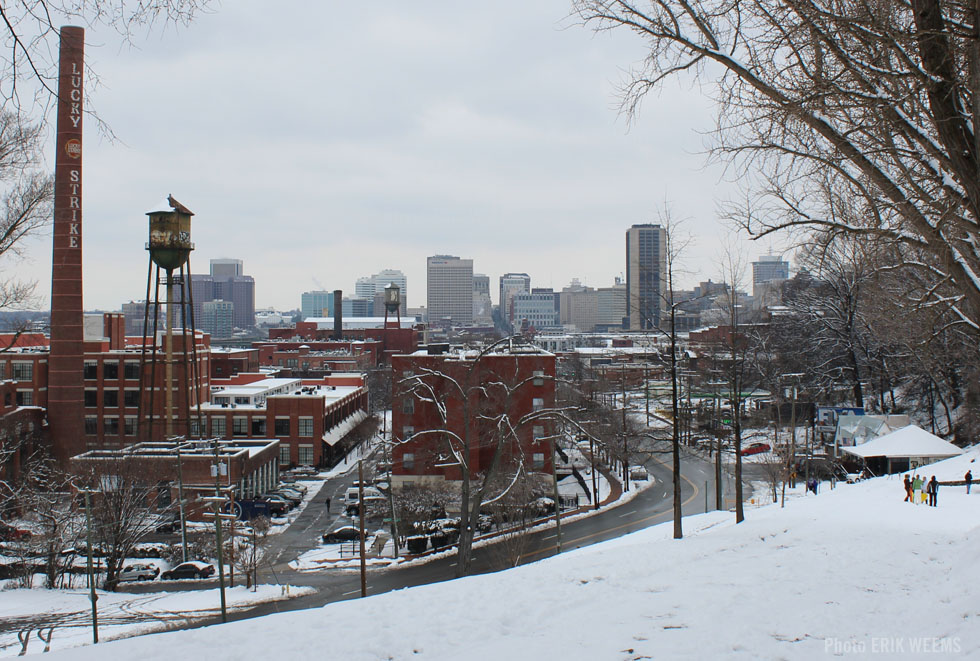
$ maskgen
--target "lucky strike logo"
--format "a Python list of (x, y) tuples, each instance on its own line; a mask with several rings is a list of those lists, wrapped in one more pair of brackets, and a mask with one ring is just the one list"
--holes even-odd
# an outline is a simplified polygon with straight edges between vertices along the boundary
[(81, 141), (77, 139), (71, 139), (66, 142), (65, 149), (67, 156), (71, 158), (76, 159), (81, 157), (82, 148)]

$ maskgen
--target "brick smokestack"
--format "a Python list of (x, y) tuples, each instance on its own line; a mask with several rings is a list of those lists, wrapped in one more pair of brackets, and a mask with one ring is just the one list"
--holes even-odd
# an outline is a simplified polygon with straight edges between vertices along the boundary
[(65, 466), (70, 455), (83, 451), (82, 381), (84, 340), (82, 288), (82, 127), (83, 109), (84, 31), (81, 27), (61, 27), (55, 169), (50, 351), (48, 366), (48, 416), (53, 455)]
[(342, 290), (334, 290), (333, 294), (334, 298), (333, 313), (334, 326), (333, 339), (336, 340), (342, 340), (343, 336), (342, 325), (343, 325), (342, 302)]

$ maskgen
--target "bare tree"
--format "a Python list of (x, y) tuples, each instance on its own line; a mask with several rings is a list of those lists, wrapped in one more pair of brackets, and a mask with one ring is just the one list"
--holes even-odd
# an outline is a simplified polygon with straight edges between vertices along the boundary
[[(719, 106), (716, 154), (756, 176), (752, 211), (743, 224), (757, 235), (804, 226), (826, 227), (841, 233), (879, 236), (923, 252), (930, 257), (918, 266), (949, 282), (959, 314), (975, 326), (980, 308), (980, 248), (977, 241), (980, 200), (977, 135), (973, 124), (980, 86), (980, 61), (974, 44), (980, 16), (973, 5), (930, 0), (874, 5), (848, 0), (832, 5), (804, 0), (650, 0), (576, 0), (577, 15), (598, 30), (629, 29), (646, 41), (650, 52), (625, 88), (624, 109), (634, 113), (642, 96), (665, 80), (686, 71), (713, 88)], [(834, 219), (827, 212), (825, 189), (848, 190), (848, 194), (864, 200), (870, 213), (854, 225)], [(949, 292), (935, 291), (937, 301)]]

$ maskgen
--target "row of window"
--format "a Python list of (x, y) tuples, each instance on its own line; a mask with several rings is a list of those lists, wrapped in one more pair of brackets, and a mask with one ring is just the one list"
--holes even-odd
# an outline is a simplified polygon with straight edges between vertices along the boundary
[[(10, 361), (10, 379), (17, 381), (33, 381), (34, 361)], [(7, 371), (7, 361), (0, 361), (0, 380), (8, 378), (6, 373)]]
[[(234, 416), (232, 420), (232, 436), (245, 436), (262, 437), (266, 435), (267, 431), (266, 419), (258, 417)], [(314, 421), (312, 417), (298, 417), (297, 437), (314, 437)], [(223, 438), (227, 433), (227, 419), (223, 417), (210, 417), (210, 435)], [(274, 437), (286, 437), (291, 436), (291, 420), (287, 418), (275, 418), (274, 423)], [(191, 432), (192, 436), (205, 435), (198, 427), (197, 420), (191, 419)]]
[[(137, 408), (139, 405), (139, 389), (128, 389), (123, 391), (123, 406), (126, 408)], [(107, 389), (103, 391), (103, 407), (119, 407), (119, 390)], [(84, 406), (87, 408), (96, 408), (98, 405), (98, 390), (92, 389), (86, 389), (84, 392)]]
[[(119, 379), (119, 361), (106, 361), (102, 363), (103, 379), (108, 380)], [(140, 367), (138, 362), (132, 361), (127, 361), (123, 363), (123, 377), (127, 380), (138, 380), (140, 377)], [(83, 376), (84, 380), (96, 380), (98, 377), (98, 363), (89, 361), (84, 363)]]
[[(298, 447), (298, 456), (297, 461), (298, 465), (314, 465), (314, 450), (313, 445), (305, 444), (300, 444)], [(288, 465), (292, 463), (290, 446), (285, 444), (280, 444), (280, 463), (284, 465)]]
[[(106, 416), (102, 418), (103, 428), (103, 435), (120, 435), (120, 418), (116, 416)], [(87, 435), (98, 435), (99, 432), (98, 427), (99, 418), (95, 416), (86, 416), (84, 419), (84, 433)], [(123, 417), (123, 434), (126, 436), (136, 436), (137, 419), (135, 416)]]
[[(532, 453), (532, 469), (537, 470), (541, 470), (544, 468), (545, 454), (543, 453)], [(415, 467), (415, 462), (414, 453), (404, 453), (402, 456), (402, 467), (406, 470), (413, 470)], [(288, 448), (286, 448), (287, 452), (288, 454)]]

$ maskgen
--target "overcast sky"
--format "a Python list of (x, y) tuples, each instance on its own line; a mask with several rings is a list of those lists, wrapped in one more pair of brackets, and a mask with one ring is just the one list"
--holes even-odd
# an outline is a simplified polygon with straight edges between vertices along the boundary
[[(352, 294), (355, 279), (390, 267), (407, 273), (409, 306), (425, 305), (425, 257), (445, 252), (474, 260), (474, 272), (489, 274), (495, 303), (498, 276), (508, 271), (530, 273), (533, 287), (564, 287), (574, 277), (591, 286), (609, 286), (625, 269), (625, 231), (632, 223), (653, 222), (666, 201), (696, 239), (688, 252), (686, 284), (721, 276), (717, 260), (728, 227), (718, 218), (718, 203), (736, 194), (718, 166), (705, 167), (703, 132), (712, 126), (713, 108), (695, 87), (674, 83), (647, 99), (632, 127), (617, 111), (617, 90), (626, 69), (644, 56), (642, 44), (628, 32), (596, 36), (569, 19), (570, 0), (383, 3), (233, 1), (181, 29), (156, 30), (132, 48), (120, 46), (116, 36), (88, 31), (86, 61), (100, 74), (102, 86), (89, 92), (89, 103), (112, 128), (120, 141), (106, 141), (87, 119), (83, 162), (85, 309), (118, 309), (123, 302), (144, 297), (147, 266), (145, 210), (170, 193), (194, 212), (192, 272), (207, 272), (210, 258), (240, 258), (256, 282), (257, 307), (298, 308), (302, 291), (324, 288)], [(34, 241), (17, 272), (37, 280), (46, 305), (50, 287), (50, 238)], [(746, 251), (751, 260), (769, 248), (752, 242)]]

